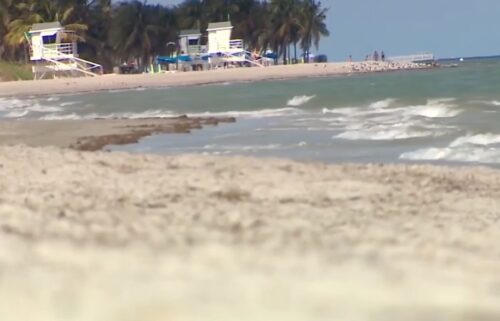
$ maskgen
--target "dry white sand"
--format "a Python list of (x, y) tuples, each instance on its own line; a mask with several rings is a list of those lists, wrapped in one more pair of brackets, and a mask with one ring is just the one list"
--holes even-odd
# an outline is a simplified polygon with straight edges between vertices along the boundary
[(273, 66), (262, 68), (257, 67), (249, 68), (238, 68), (211, 70), (207, 71), (166, 73), (158, 74), (114, 75), (114, 74), (91, 78), (79, 78), (33, 81), (0, 82), (0, 96), (16, 96), (62, 94), (108, 90), (130, 89), (137, 88), (151, 88), (221, 83), (226, 82), (240, 82), (308, 77), (320, 77), (358, 73), (408, 69), (418, 69), (427, 67), (414, 64), (398, 64), (386, 62), (364, 62), (360, 63), (319, 63)]
[(355, 165), (333, 166), (237, 157), (225, 158), (194, 156), (166, 157), (103, 152), (91, 153), (52, 148), (0, 147), (0, 315), (2, 320), (72, 321), (104, 320), (109, 321), (204, 320), (500, 320), (500, 172), (492, 169), (394, 165)]

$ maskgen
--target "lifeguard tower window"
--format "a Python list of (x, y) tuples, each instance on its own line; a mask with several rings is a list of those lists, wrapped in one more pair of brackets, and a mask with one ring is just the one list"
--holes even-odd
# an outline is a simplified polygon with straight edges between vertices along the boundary
[(48, 44), (53, 44), (57, 42), (57, 36), (55, 33), (54, 35), (44, 36), (43, 37), (43, 43)]
[(194, 45), (198, 45), (198, 39), (190, 39), (189, 38), (188, 43), (190, 46)]

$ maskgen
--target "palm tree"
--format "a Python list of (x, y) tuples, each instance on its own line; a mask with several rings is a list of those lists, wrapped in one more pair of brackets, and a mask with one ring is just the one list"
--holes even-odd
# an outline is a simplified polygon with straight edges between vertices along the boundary
[(198, 29), (201, 31), (205, 30), (210, 22), (225, 21), (235, 13), (239, 11), (239, 8), (235, 0), (186, 0), (176, 8), (176, 15), (178, 19), (178, 27), (181, 29)]
[(10, 24), (12, 5), (12, 0), (0, 0), (0, 58), (4, 57), (5, 53), (7, 50), (7, 45), (5, 39), (9, 29), (8, 28), (9, 22)]
[(88, 29), (85, 35), (85, 42), (79, 46), (79, 53), (82, 58), (97, 62), (103, 66), (104, 70), (108, 71), (112, 69), (113, 63), (113, 48), (109, 41), (110, 37), (109, 35), (112, 24), (112, 9), (111, 0), (96, 0), (89, 3), (86, 12), (87, 15), (85, 20), (88, 25)]
[(160, 6), (150, 6), (139, 1), (135, 1), (128, 3), (121, 3), (114, 14), (111, 38), (113, 47), (118, 55), (123, 59), (127, 60), (130, 58), (139, 58), (140, 68), (149, 62), (154, 54), (158, 52), (163, 47), (165, 47), (166, 42), (164, 38), (165, 32), (165, 28), (161, 22)]
[(268, 17), (265, 4), (254, 0), (234, 0), (233, 4), (239, 9), (231, 14), (231, 20), (233, 21), (234, 27), (232, 33), (233, 37), (243, 39), (248, 49), (252, 51), (255, 49), (261, 49), (261, 36), (268, 24), (266, 21)]
[(87, 59), (99, 62), (108, 68), (121, 59), (138, 58), (143, 65), (154, 56), (167, 52), (166, 43), (176, 41), (178, 29), (196, 28), (204, 31), (209, 22), (222, 21), (230, 19), (234, 27), (232, 36), (242, 38), (250, 50), (258, 49), (263, 50), (269, 48), (280, 54), (285, 65), (288, 61), (292, 46), (296, 58), (296, 46), (300, 45), (307, 57), (312, 44), (318, 47), (321, 36), (330, 35), (325, 23), (327, 10), (322, 8), (319, 0), (187, 0), (176, 6), (147, 5), (146, 0), (123, 1), (112, 6), (113, 0), (0, 0), (0, 58), (20, 59), (25, 43), (25, 34), (34, 23), (58, 21), (67, 29), (73, 30), (81, 45), (80, 53)]
[(274, 40), (278, 45), (279, 54), (281, 54), (283, 58), (283, 63), (287, 65), (287, 55), (288, 47), (298, 36), (298, 32), (301, 27), (300, 21), (299, 0), (273, 0), (271, 3), (271, 28), (274, 35)]
[(321, 8), (321, 2), (313, 0), (305, 0), (301, 10), (302, 14), (302, 35), (301, 46), (304, 52), (306, 62), (309, 62), (309, 53), (312, 43), (318, 49), (321, 36), (329, 36), (329, 32), (325, 22), (328, 9)]
[(86, 24), (79, 22), (76, 14), (83, 4), (83, 0), (24, 0), (16, 5), (15, 8), (18, 12), (18, 17), (9, 23), (9, 33), (7, 34), (6, 41), (10, 46), (19, 46), (25, 43), (25, 35), (30, 29), (33, 24), (37, 23), (58, 21), (69, 30), (73, 30), (78, 40), (83, 41), (84, 39), (83, 34), (88, 28)]

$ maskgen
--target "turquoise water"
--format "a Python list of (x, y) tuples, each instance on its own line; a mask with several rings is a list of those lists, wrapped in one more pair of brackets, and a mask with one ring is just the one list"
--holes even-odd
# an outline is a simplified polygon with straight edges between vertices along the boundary
[(159, 117), (183, 114), (194, 115), (230, 115), (238, 117), (237, 123), (196, 131), (189, 135), (159, 135), (143, 139), (139, 144), (124, 146), (111, 146), (112, 150), (169, 154), (181, 153), (234, 154), (293, 158), (303, 160), (319, 160), (329, 162), (431, 162), (500, 164), (500, 91), (500, 60), (467, 61), (456, 68), (444, 68), (422, 71), (359, 75), (327, 78), (314, 78), (267, 82), (212, 85), (193, 87), (91, 93), (62, 96), (0, 99), (0, 118), (73, 119), (104, 117)]

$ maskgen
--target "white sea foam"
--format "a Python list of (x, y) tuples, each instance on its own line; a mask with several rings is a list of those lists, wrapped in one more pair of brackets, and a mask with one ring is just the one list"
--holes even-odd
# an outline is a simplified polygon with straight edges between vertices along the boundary
[(454, 117), (461, 113), (461, 109), (456, 108), (452, 102), (456, 99), (450, 98), (429, 99), (425, 105), (393, 106), (397, 100), (393, 98), (388, 98), (383, 100), (377, 101), (370, 104), (366, 107), (359, 107), (325, 108), (321, 109), (323, 114), (337, 114), (348, 115), (352, 117), (371, 117), (379, 115), (392, 115), (396, 117), (410, 116), (408, 117), (418, 116), (430, 118), (443, 118)]
[(74, 105), (82, 102), (78, 101), (68, 101), (70, 102), (66, 102), (59, 104), (59, 106), (64, 107)]
[(29, 112), (29, 110), (25, 109), (23, 110), (15, 110), (11, 111), (4, 115), (5, 118), (20, 118), (26, 116)]
[(290, 107), (285, 108), (271, 109), (267, 109), (248, 111), (237, 111), (217, 112), (213, 112), (191, 113), (187, 116), (200, 117), (228, 117), (251, 118), (261, 118), (270, 117), (298, 115), (304, 112), (299, 109)]
[[(148, 111), (133, 113), (135, 112), (127, 112), (103, 114), (93, 113), (80, 115), (75, 113), (53, 113), (47, 114), (39, 118), (42, 120), (57, 120), (72, 119), (76, 120), (81, 119), (92, 119), (101, 118), (105, 119), (120, 118), (132, 119), (155, 118), (166, 118), (179, 116), (179, 113), (175, 113), (171, 111), (159, 110), (146, 110)], [(279, 109), (267, 109), (251, 111), (237, 111), (192, 113), (187, 115), (191, 117), (227, 117), (250, 118), (256, 118), (273, 117), (287, 115), (294, 115), (302, 112), (298, 109), (294, 108), (283, 108)]]
[(70, 113), (72, 114), (48, 114), (43, 116), (38, 119), (40, 120), (75, 120), (86, 119), (81, 116), (74, 113)]
[(421, 137), (434, 137), (444, 135), (456, 130), (455, 126), (444, 124), (435, 120), (437, 118), (449, 118), (454, 117), (463, 111), (455, 107), (454, 102), (455, 98), (448, 98), (430, 99), (423, 105), (415, 105), (405, 106), (397, 103), (397, 100), (393, 98), (389, 98), (382, 100), (373, 102), (366, 107), (346, 107), (329, 109), (325, 107), (322, 111), (323, 114), (329, 114), (321, 119), (327, 119), (331, 128), (340, 130), (343, 132), (333, 137), (352, 140), (397, 140)]
[(295, 96), (287, 102), (287, 106), (291, 106), (295, 107), (300, 106), (308, 102), (312, 99), (316, 97), (315, 95), (308, 96), (306, 95), (302, 95), (300, 96)]
[(0, 98), (0, 111), (4, 111), (8, 110), (24, 108), (30, 106), (31, 102), (30, 100), (22, 100), (14, 98), (7, 98), (9, 99), (4, 98)]
[(399, 158), (401, 159), (414, 160), (439, 160), (461, 162), (494, 163), (500, 163), (500, 148), (493, 145), (500, 144), (500, 135), (488, 133), (486, 134), (471, 134), (457, 138), (446, 147), (437, 148), (437, 147), (426, 148), (401, 154)]
[(322, 111), (323, 114), (353, 114), (358, 112), (363, 108), (359, 107), (343, 107), (341, 108), (333, 108), (331, 109), (327, 108), (323, 108)]
[(432, 105), (435, 104), (449, 103), (457, 101), (456, 100), (456, 98), (450, 97), (442, 97), (440, 98), (428, 99), (428, 104)]
[(293, 131), (302, 130), (302, 128), (298, 127), (267, 127), (263, 128), (256, 128), (255, 131), (258, 132), (274, 132), (289, 131)]
[(27, 108), (27, 110), (31, 111), (40, 112), (54, 112), (61, 111), (62, 109), (61, 107), (53, 106), (46, 106), (35, 103), (35, 104)]
[[(4, 111), (8, 113), (3, 114), (3, 117), (10, 118), (21, 118), (26, 116), (31, 112), (37, 112), (42, 113), (62, 111), (61, 107), (50, 105), (42, 105), (39, 100), (33, 99), (18, 99), (14, 98), (2, 99), (0, 97), (0, 111)], [(48, 98), (47, 101), (53, 101), (56, 99), (52, 99)]]
[(479, 104), (493, 106), (500, 106), (500, 101), (496, 100), (473, 100), (469, 102)]
[(382, 108), (386, 108), (392, 105), (396, 100), (397, 99), (392, 98), (388, 98), (386, 99), (374, 102), (369, 105), (370, 108), (380, 109)]
[(479, 145), (487, 146), (485, 145), (499, 144), (500, 142), (500, 135), (490, 134), (492, 133), (487, 133), (488, 134), (465, 135), (467, 136), (460, 137), (454, 140), (454, 141), (450, 143), (449, 147), (455, 147), (464, 145), (468, 144)]
[(204, 150), (222, 150), (243, 151), (248, 151), (269, 150), (273, 150), (282, 147), (282, 145), (278, 144), (255, 145), (225, 145), (209, 144), (204, 146), (203, 147)]
[(408, 115), (420, 116), (430, 118), (449, 118), (454, 117), (462, 113), (462, 110), (454, 108), (449, 106), (443, 105), (423, 105), (425, 106), (420, 106), (408, 107), (406, 113)]
[(437, 133), (430, 131), (425, 131), (412, 130), (406, 127), (393, 127), (395, 128), (377, 129), (349, 130), (336, 135), (332, 138), (339, 138), (351, 140), (397, 140), (415, 138), (422, 137), (433, 136)]
[(452, 103), (456, 100), (453, 98), (439, 98), (437, 99), (429, 99), (425, 105), (420, 105), (403, 107), (405, 110), (405, 114), (411, 116), (420, 116), (430, 118), (449, 118), (454, 117), (458, 115), (464, 111), (460, 109)]
[(500, 163), (500, 149), (495, 148), (491, 148), (467, 146), (462, 146), (458, 148), (443, 147), (445, 148), (427, 148), (401, 154), (398, 158), (408, 160), (421, 160), (430, 161), (435, 160), (461, 162), (470, 162), (490, 164)]
[(252, 151), (263, 151), (281, 149), (291, 149), (299, 147), (303, 147), (307, 145), (307, 142), (301, 141), (295, 144), (285, 144), (287, 145), (279, 144), (275, 144), (253, 145), (240, 145), (208, 144), (203, 146), (203, 150), (218, 150), (247, 152)]
[(56, 113), (48, 114), (43, 116), (38, 119), (43, 120), (69, 120), (92, 119), (101, 118), (105, 119), (120, 118), (132, 119), (153, 118), (167, 118), (179, 115), (169, 111), (159, 110), (148, 110), (143, 112), (137, 113), (126, 112), (122, 113), (116, 113), (104, 114), (92, 113), (83, 115), (79, 115), (75, 113), (64, 114)]

